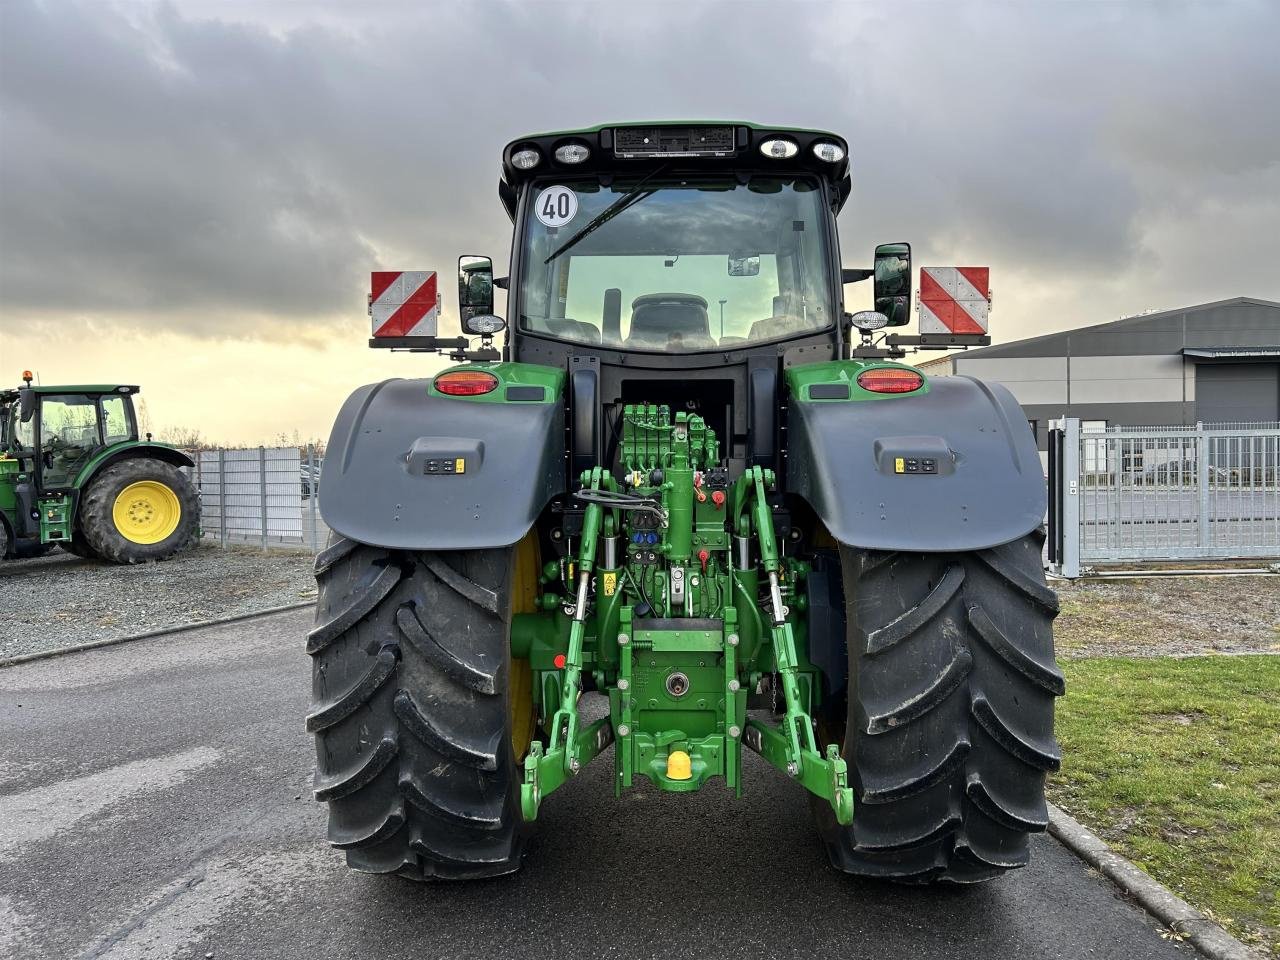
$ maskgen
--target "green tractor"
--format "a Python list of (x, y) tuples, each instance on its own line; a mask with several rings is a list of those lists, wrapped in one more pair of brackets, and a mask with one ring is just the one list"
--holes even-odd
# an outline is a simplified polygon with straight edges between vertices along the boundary
[(180, 469), (194, 464), (184, 452), (167, 445), (139, 439), (132, 397), (139, 391), (137, 386), (109, 385), (32, 386), (30, 373), (24, 373), (24, 386), (0, 392), (0, 558), (37, 555), (57, 545), (79, 556), (124, 564), (167, 559), (193, 542), (198, 534), (199, 502), (192, 482)]
[[(873, 268), (842, 269), (835, 219), (850, 192), (846, 144), (838, 135), (737, 123), (613, 125), (512, 141), (503, 152), (499, 196), (516, 227), (508, 277), (492, 277), (488, 257), (461, 257), (460, 316), (465, 335), (438, 339), (431, 274), (374, 274), (372, 347), (447, 354), (457, 364), (428, 379), (395, 379), (359, 388), (340, 410), (329, 444), (321, 511), (334, 536), (317, 560), (317, 618), (306, 644), (313, 663), (313, 705), (306, 724), (317, 740), (316, 798), (329, 804), (328, 838), (353, 868), (414, 878), (475, 879), (518, 869), (543, 805), (611, 747), (616, 795), (647, 782), (650, 790), (691, 793), (717, 783), (735, 798), (750, 788), (744, 748), (796, 784), (835, 868), (903, 882), (979, 882), (1028, 863), (1028, 836), (1048, 823), (1043, 778), (1060, 764), (1052, 714), (1064, 688), (1053, 654), (1054, 596), (1040, 563), (1046, 491), (1034, 441), (1014, 398), (1002, 387), (961, 376), (930, 379), (901, 362), (906, 345), (937, 346), (938, 338), (880, 333), (908, 321), (912, 261), (906, 244), (878, 247)], [(848, 315), (845, 284), (873, 279), (877, 311)], [(509, 322), (493, 315), (492, 287), (506, 289)]]

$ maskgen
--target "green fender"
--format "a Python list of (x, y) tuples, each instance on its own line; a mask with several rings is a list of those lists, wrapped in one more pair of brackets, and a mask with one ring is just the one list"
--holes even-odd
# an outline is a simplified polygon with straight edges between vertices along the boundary
[(77, 490), (81, 490), (102, 469), (121, 460), (138, 457), (142, 457), (160, 460), (178, 467), (194, 467), (194, 461), (186, 453), (171, 445), (149, 441), (124, 441), (105, 448), (92, 456), (77, 474), (73, 486)]

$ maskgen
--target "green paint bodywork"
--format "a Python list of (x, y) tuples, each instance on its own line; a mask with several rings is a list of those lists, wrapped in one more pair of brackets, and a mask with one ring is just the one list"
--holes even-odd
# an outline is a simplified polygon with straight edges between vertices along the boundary
[(40, 517), (39, 524), (39, 539), (42, 544), (71, 541), (72, 537), (73, 515), (72, 494), (48, 494), (41, 497), (37, 502)]
[[(865, 370), (879, 368), (904, 369), (919, 373), (917, 369), (907, 365), (881, 361), (862, 361), (850, 359), (807, 364), (788, 368), (785, 373), (788, 390), (791, 397), (807, 402), (837, 403), (855, 401), (880, 401), (911, 397), (917, 397), (929, 393), (929, 381), (921, 374), (924, 384), (918, 389), (908, 393), (891, 394), (868, 391), (858, 385), (857, 376)], [(827, 399), (812, 399), (809, 394), (809, 388), (816, 384), (846, 384), (849, 388), (849, 398)]]
[[(853, 801), (845, 764), (832, 745), (824, 755), (815, 739), (812, 717), (821, 685), (807, 652), (805, 580), (809, 565), (781, 554), (767, 494), (774, 484), (773, 472), (754, 466), (731, 484), (720, 464), (720, 441), (699, 415), (648, 404), (624, 406), (619, 456), (624, 472), (622, 483), (598, 466), (581, 476), (586, 502), (581, 533), (566, 560), (549, 562), (541, 572), (538, 612), (515, 615), (511, 633), (512, 656), (529, 660), (534, 708), (549, 736), (546, 747), (535, 741), (525, 759), (522, 810), (526, 820), (536, 818), (542, 800), (612, 743), (616, 743), (614, 786), (618, 794), (642, 776), (666, 792), (692, 792), (718, 776), (735, 795), (741, 794), (741, 751), (744, 744), (829, 803), (840, 823), (852, 822)], [(769, 672), (782, 689), (783, 717), (778, 725), (747, 717), (747, 693)], [(609, 715), (582, 728), (577, 708), (586, 676), (609, 697)], [(669, 777), (668, 761), (674, 750), (689, 755), (689, 778)], [(734, 563), (735, 547), (750, 556), (745, 563)], [(771, 599), (758, 600), (762, 585)]]
[(566, 374), (563, 369), (534, 364), (515, 362), (489, 363), (479, 363), (465, 364), (448, 367), (436, 376), (450, 372), (468, 370), (482, 371), (494, 375), (499, 381), (498, 387), (488, 393), (474, 396), (455, 396), (442, 393), (435, 388), (434, 379), (428, 387), (429, 395), (446, 399), (493, 403), (514, 402), (519, 403), (540, 402), (535, 400), (511, 401), (506, 398), (506, 386), (540, 386), (545, 388), (542, 402), (550, 402), (558, 400), (563, 389)]
[(0, 456), (0, 512), (9, 522), (11, 529), (13, 518), (17, 508), (15, 485), (24, 475), (20, 468), (19, 461), (5, 456)]

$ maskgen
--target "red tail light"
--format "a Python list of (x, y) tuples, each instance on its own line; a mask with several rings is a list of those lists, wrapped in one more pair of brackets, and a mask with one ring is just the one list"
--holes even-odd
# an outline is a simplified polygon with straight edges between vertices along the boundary
[(892, 368), (886, 367), (866, 370), (858, 375), (857, 382), (860, 387), (871, 392), (886, 393), (903, 393), (912, 392), (920, 388), (924, 382), (923, 376), (916, 371), (904, 368)]
[(434, 386), (439, 392), (451, 396), (474, 396), (486, 394), (494, 390), (498, 385), (498, 380), (492, 373), (476, 370), (459, 370), (442, 373), (434, 379)]

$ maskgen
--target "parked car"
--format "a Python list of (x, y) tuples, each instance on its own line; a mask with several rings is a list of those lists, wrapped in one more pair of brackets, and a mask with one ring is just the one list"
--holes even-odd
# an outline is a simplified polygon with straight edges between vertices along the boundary
[(300, 484), (301, 494), (304, 499), (311, 497), (313, 489), (318, 491), (321, 480), (322, 465), (310, 465), (305, 463), (300, 465)]
[[(1152, 465), (1145, 472), (1134, 476), (1134, 482), (1141, 484), (1167, 484), (1186, 486), (1192, 486), (1198, 482), (1199, 470), (1198, 463), (1193, 459), (1183, 459)], [(1222, 468), (1209, 465), (1209, 481), (1211, 485), (1226, 484), (1230, 478), (1228, 472)]]

